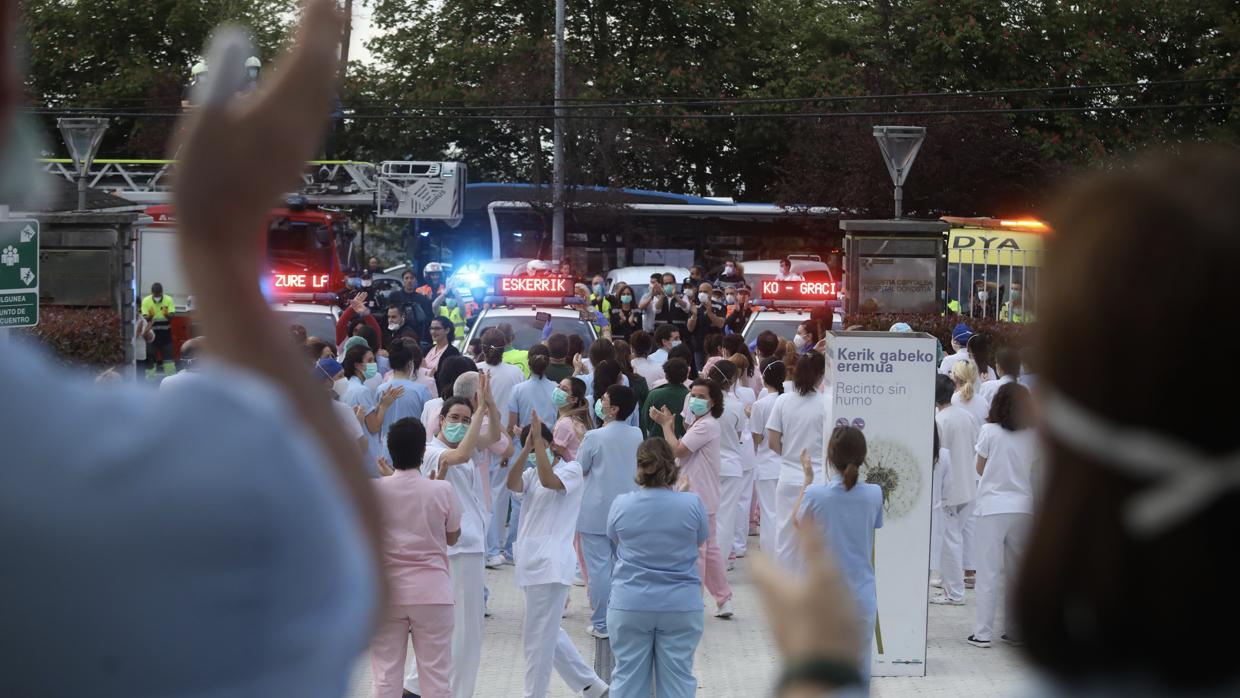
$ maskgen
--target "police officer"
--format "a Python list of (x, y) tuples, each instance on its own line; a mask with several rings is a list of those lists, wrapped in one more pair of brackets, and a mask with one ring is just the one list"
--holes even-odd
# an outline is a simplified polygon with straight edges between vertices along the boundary
[(1008, 301), (1003, 304), (1000, 315), (1001, 319), (1008, 322), (1021, 323), (1033, 322), (1035, 318), (1033, 313), (1027, 310), (1024, 303), (1023, 287), (1020, 281), (1011, 281)]
[[(466, 327), (466, 318), (464, 309), (455, 290), (451, 289), (442, 292), (433, 300), (432, 307), (434, 315), (447, 318), (451, 321), (455, 329), (455, 340), (464, 339)], [(421, 293), (421, 289), (417, 290)]]

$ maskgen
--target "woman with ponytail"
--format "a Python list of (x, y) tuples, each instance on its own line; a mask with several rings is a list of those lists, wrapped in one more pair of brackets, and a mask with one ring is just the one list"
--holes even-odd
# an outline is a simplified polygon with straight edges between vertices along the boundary
[[(858, 482), (860, 467), (864, 464), (867, 453), (866, 439), (861, 429), (850, 427), (836, 427), (829, 440), (827, 457), (830, 464), (840, 474), (825, 484), (804, 486), (797, 503), (797, 528), (810, 524), (817, 526), (832, 558), (836, 560), (842, 574), (850, 589), (858, 611), (862, 650), (858, 668), (867, 687), (869, 681), (871, 647), (877, 612), (877, 602), (874, 570), (872, 566), (874, 531), (883, 526), (883, 493), (878, 485)], [(801, 457), (806, 483), (812, 482), (813, 466), (808, 453), (803, 451)]]
[(760, 510), (759, 537), (760, 548), (770, 556), (776, 549), (776, 487), (780, 473), (780, 455), (770, 449), (766, 436), (766, 424), (776, 401), (783, 393), (786, 374), (785, 364), (776, 357), (770, 357), (762, 360), (760, 374), (764, 384), (764, 395), (753, 404), (749, 420), (749, 427), (754, 445), (754, 458), (756, 462), (756, 496)]
[(984, 398), (978, 394), (979, 382), (979, 375), (977, 365), (972, 359), (966, 359), (956, 362), (951, 369), (951, 377), (956, 387), (956, 391), (952, 398), (952, 404), (961, 408), (973, 415), (977, 420), (979, 424), (985, 423), (989, 413), (989, 406)]

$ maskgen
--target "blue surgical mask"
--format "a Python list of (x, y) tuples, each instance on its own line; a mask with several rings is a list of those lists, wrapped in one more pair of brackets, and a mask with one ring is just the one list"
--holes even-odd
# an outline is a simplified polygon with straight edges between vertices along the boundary
[(603, 295), (603, 284), (595, 284), (593, 288), (596, 295)]
[(464, 423), (449, 423), (444, 425), (442, 430), (444, 438), (450, 443), (456, 444), (462, 441), (468, 429), (468, 425)]
[(562, 408), (567, 404), (568, 396), (563, 390), (557, 387), (553, 390), (552, 397), (553, 402), (557, 408)]
[(632, 299), (631, 295), (626, 294), (621, 296), (621, 302), (626, 304), (631, 303)]
[(673, 295), (675, 292), (675, 288), (674, 284), (664, 284), (663, 287), (664, 293), (668, 295)]
[(603, 408), (602, 400), (601, 398), (595, 401), (594, 410), (595, 414), (600, 421), (605, 421), (605, 416)]
[(691, 413), (699, 417), (705, 415), (709, 409), (707, 400), (699, 397), (690, 397), (688, 402)]
[(445, 305), (450, 308), (455, 308), (457, 304), (457, 300), (453, 298), (449, 298), (445, 300)]
[(364, 373), (366, 378), (371, 378), (377, 375), (378, 368), (377, 363), (372, 362), (366, 364)]

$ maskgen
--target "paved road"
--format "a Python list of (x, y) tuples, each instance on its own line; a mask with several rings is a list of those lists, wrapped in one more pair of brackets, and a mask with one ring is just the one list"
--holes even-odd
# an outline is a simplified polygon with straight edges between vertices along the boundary
[[(970, 634), (973, 612), (971, 593), (966, 607), (930, 606), (927, 675), (923, 678), (875, 678), (871, 694), (877, 698), (908, 696), (939, 696), (954, 698), (1016, 696), (1027, 684), (1029, 673), (1014, 650), (998, 644), (987, 650), (974, 648), (963, 641)], [(774, 645), (763, 616), (756, 590), (750, 580), (744, 558), (729, 575), (734, 590), (736, 617), (728, 622), (708, 616), (695, 661), (700, 696), (712, 698), (750, 698), (769, 695), (778, 666)], [(487, 571), (492, 616), (487, 622), (477, 698), (514, 698), (522, 695), (523, 673), (521, 634), (522, 597), (513, 583), (513, 567)], [(573, 587), (570, 613), (562, 623), (588, 661), (593, 661), (593, 640), (584, 633), (589, 611), (584, 587)], [(372, 687), (369, 663), (364, 657), (358, 663), (350, 690), (350, 698), (370, 698)], [(554, 676), (550, 696), (558, 698), (574, 695)], [(713, 612), (713, 601), (707, 601), (707, 607)]]

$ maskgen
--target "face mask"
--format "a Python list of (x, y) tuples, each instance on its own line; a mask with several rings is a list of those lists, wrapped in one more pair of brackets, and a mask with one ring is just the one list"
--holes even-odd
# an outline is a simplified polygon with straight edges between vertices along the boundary
[(247, 72), (249, 79), (254, 80), (258, 78), (259, 73), (259, 69), (255, 68), (251, 68), (247, 70)]
[(705, 399), (697, 397), (690, 397), (688, 402), (691, 413), (699, 417), (705, 415), (708, 410), (708, 401)]
[(449, 423), (444, 425), (442, 430), (444, 438), (450, 443), (456, 444), (462, 441), (468, 429), (468, 425), (461, 423)]
[(985, 303), (988, 298), (988, 291), (980, 291), (977, 295), (979, 301)]
[(593, 288), (596, 295), (603, 295), (603, 284), (595, 284)]
[(675, 289), (673, 284), (664, 284), (663, 289), (665, 294), (670, 295), (674, 294)]
[(632, 299), (631, 295), (626, 294), (621, 296), (621, 301), (626, 304), (631, 303)]
[(682, 341), (678, 340), (672, 340), (671, 343), (672, 348), (675, 348), (680, 346)]
[(389, 331), (395, 332), (397, 330), (402, 326), (401, 323), (395, 323), (389, 322), (388, 327)]
[(1052, 391), (1043, 396), (1042, 425), (1044, 430), (1067, 447), (1121, 473), (1151, 483), (1130, 496), (1123, 513), (1125, 527), (1138, 538), (1150, 539), (1191, 518), (1240, 486), (1240, 460), (1235, 452), (1224, 455), (1207, 455), (1193, 445), (1144, 427), (1117, 425), (1075, 403), (1061, 394)]
[(799, 334), (794, 336), (793, 342), (797, 350), (802, 350), (805, 346), (807, 341), (804, 335)]
[(736, 302), (736, 297), (731, 295), (730, 295), (726, 297), (726, 303), (729, 305), (734, 305)]
[(725, 274), (730, 275), (734, 273), (735, 269), (733, 266), (729, 265), (725, 267)]
[(552, 398), (553, 402), (557, 408), (563, 408), (567, 403), (569, 395), (559, 388), (553, 389)]
[(366, 364), (364, 373), (366, 378), (371, 378), (377, 375), (377, 363), (372, 362)]
[(339, 397), (343, 397), (348, 388), (348, 383), (347, 379), (342, 378), (333, 382), (333, 392)]
[[(532, 451), (527, 457), (528, 464), (532, 467), (537, 467), (536, 453), (535, 455)], [(548, 463), (554, 463), (554, 454), (549, 448), (545, 451)]]
[(697, 297), (700, 303), (706, 304), (710, 299), (710, 295), (705, 292), (699, 292)]
[(604, 414), (603, 406), (601, 398), (596, 401), (594, 407), (594, 411), (597, 418), (601, 421), (605, 421), (606, 418)]
[(457, 304), (456, 299), (448, 298), (445, 302), (446, 306), (450, 308), (455, 308)]
[(1012, 302), (1019, 302), (1021, 299), (1021, 291), (1017, 290), (1013, 290), (1010, 294), (1010, 298)]

